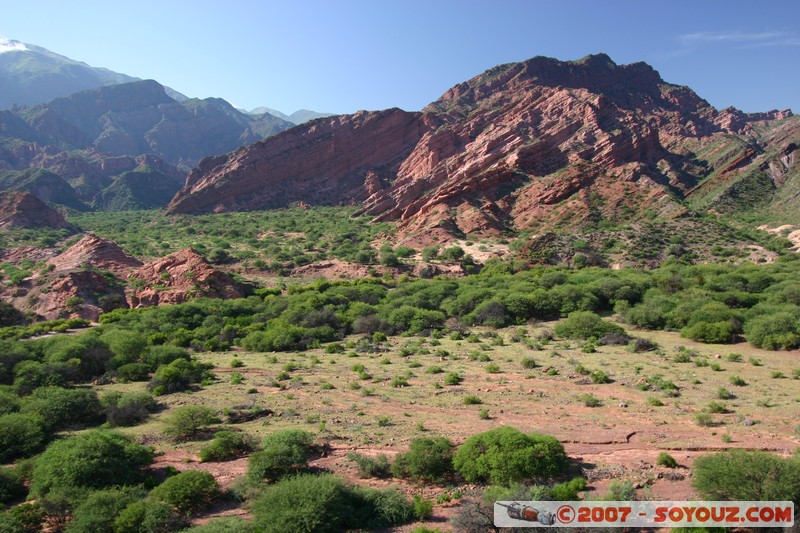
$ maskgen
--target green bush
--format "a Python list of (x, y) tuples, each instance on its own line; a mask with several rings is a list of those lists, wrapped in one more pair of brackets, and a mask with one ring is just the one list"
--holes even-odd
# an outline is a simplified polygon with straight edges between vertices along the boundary
[(600, 338), (609, 334), (624, 334), (624, 330), (621, 327), (604, 320), (598, 315), (589, 311), (577, 311), (570, 314), (568, 318), (555, 326), (555, 333), (562, 338), (579, 339)]
[(252, 450), (252, 440), (247, 434), (239, 432), (226, 430), (216, 432), (213, 440), (209, 444), (202, 448), (199, 455), (202, 462), (217, 461), (224, 461), (233, 459)]
[(21, 408), (22, 413), (40, 417), (44, 422), (47, 428), (54, 430), (76, 425), (91, 424), (98, 422), (102, 416), (102, 408), (95, 391), (88, 389), (67, 389), (59, 387), (42, 387), (37, 389), (23, 401)]
[(123, 383), (131, 382), (148, 381), (151, 368), (150, 366), (143, 363), (130, 363), (121, 366), (117, 369), (116, 374), (118, 380)]
[(17, 395), (10, 391), (0, 390), (0, 416), (19, 411), (21, 399)]
[(359, 469), (360, 477), (365, 478), (385, 478), (391, 476), (390, 465), (388, 458), (385, 454), (380, 454), (375, 457), (366, 456), (362, 454), (352, 452), (347, 455), (347, 458), (355, 463)]
[(151, 395), (144, 392), (124, 393), (113, 391), (109, 391), (100, 400), (106, 415), (107, 422), (112, 426), (129, 426), (134, 425), (146, 419), (150, 413), (154, 411), (158, 405), (156, 401)]
[(471, 437), (454, 452), (453, 459), (454, 468), (469, 482), (488, 482), (494, 484), (506, 484), (516, 481), (521, 481), (537, 477), (552, 477), (562, 472), (567, 467), (567, 458), (563, 446), (553, 437), (535, 434), (527, 435), (512, 427), (501, 427)]
[(26, 489), (18, 473), (11, 469), (0, 467), (0, 504), (6, 504), (14, 500), (24, 497), (26, 493)]
[(663, 466), (669, 468), (675, 468), (678, 466), (677, 462), (669, 453), (665, 452), (660, 452), (655, 463), (659, 466)]
[(154, 346), (149, 346), (143, 354), (141, 358), (142, 363), (148, 365), (151, 370), (156, 370), (159, 366), (168, 365), (174, 361), (179, 359), (190, 360), (190, 354), (185, 348), (169, 345), (158, 345)]
[(0, 512), (0, 530), (4, 533), (36, 533), (43, 530), (43, 524), (46, 514), (40, 503), (25, 503), (11, 508), (5, 512)]
[(147, 499), (135, 502), (127, 506), (114, 521), (114, 533), (165, 533), (182, 529), (188, 524), (171, 505), (160, 501)]
[(400, 478), (406, 478), (418, 481), (436, 482), (442, 480), (452, 472), (452, 466), (453, 444), (447, 439), (443, 437), (421, 437), (412, 440), (408, 452), (398, 454), (392, 467), (393, 475)]
[(275, 481), (290, 475), (301, 472), (307, 468), (307, 463), (313, 440), (313, 435), (305, 431), (288, 429), (275, 432), (266, 436), (262, 443), (262, 450), (250, 456), (248, 470), (248, 476), (255, 481), (268, 480)]
[(796, 313), (778, 312), (752, 318), (745, 323), (745, 332), (747, 341), (759, 348), (774, 350), (782, 349), (786, 350), (800, 347), (800, 321)]
[(459, 374), (454, 372), (449, 372), (445, 377), (443, 382), (447, 385), (456, 385), (460, 384), (463, 378)]
[(159, 366), (147, 388), (157, 395), (171, 393), (181, 391), (187, 389), (191, 384), (199, 382), (206, 376), (208, 370), (207, 366), (195, 361), (188, 361), (184, 359), (177, 359), (166, 365)]
[(151, 498), (171, 504), (180, 512), (188, 514), (201, 509), (210, 504), (219, 494), (219, 487), (215, 479), (208, 471), (189, 470), (168, 478), (160, 485), (153, 489), (150, 493)]
[(164, 431), (164, 433), (174, 438), (183, 440), (195, 437), (208, 429), (208, 426), (221, 422), (214, 411), (207, 406), (199, 405), (185, 405), (177, 408), (167, 421), (167, 426)]
[(91, 533), (107, 531), (114, 531), (114, 522), (121, 512), (132, 503), (142, 500), (146, 494), (146, 490), (141, 485), (131, 487), (116, 487), (92, 492), (74, 509), (72, 519), (67, 525), (64, 533)]
[(800, 461), (793, 458), (783, 458), (768, 452), (756, 451), (734, 450), (702, 456), (694, 462), (692, 484), (701, 496), (709, 500), (793, 501), (797, 506), (800, 501)]
[(46, 433), (43, 422), (40, 417), (32, 415), (15, 413), (0, 416), (0, 463), (5, 463), (21, 457), (28, 457), (40, 451), (46, 439)]
[(718, 322), (699, 322), (681, 329), (681, 336), (700, 342), (718, 344), (722, 344), (734, 342), (736, 335), (736, 330), (731, 321), (722, 321)]
[(567, 482), (559, 483), (552, 486), (550, 490), (550, 495), (553, 501), (574, 501), (578, 500), (578, 493), (585, 490), (587, 485), (587, 481), (585, 478), (577, 477)]
[(398, 491), (392, 489), (383, 491), (346, 485), (340, 478), (329, 474), (317, 475), (304, 474), (283, 480), (268, 488), (253, 504), (252, 512), (255, 517), (256, 528), (265, 533), (282, 533), (288, 531), (299, 533), (320, 533), (346, 531), (352, 529), (366, 530), (391, 527), (410, 521), (413, 517), (413, 510), (407, 499)]
[(30, 492), (35, 497), (42, 497), (55, 488), (71, 487), (100, 488), (112, 485), (126, 485), (138, 483), (143, 479), (142, 469), (152, 462), (152, 452), (146, 448), (131, 442), (121, 435), (106, 431), (95, 430), (52, 443), (36, 461), (31, 479)]

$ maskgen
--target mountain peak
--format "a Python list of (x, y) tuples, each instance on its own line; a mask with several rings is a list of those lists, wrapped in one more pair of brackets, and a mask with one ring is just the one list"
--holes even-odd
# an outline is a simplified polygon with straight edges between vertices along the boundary
[(0, 53), (3, 53), (17, 51), (27, 51), (28, 47), (23, 43), (19, 41), (9, 39), (3, 36), (0, 36)]

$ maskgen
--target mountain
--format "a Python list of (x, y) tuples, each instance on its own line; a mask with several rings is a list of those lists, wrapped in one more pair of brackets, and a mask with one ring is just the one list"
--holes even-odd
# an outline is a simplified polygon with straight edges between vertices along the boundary
[(200, 213), (281, 207), (297, 201), (324, 204), (357, 204), (379, 220), (398, 221), (401, 240), (442, 241), (456, 235), (526, 230), (579, 229), (591, 225), (656, 219), (669, 220), (695, 216), (695, 210), (752, 209), (747, 203), (756, 195), (762, 207), (778, 202), (786, 213), (798, 212), (798, 180), (797, 147), (800, 143), (800, 122), (789, 111), (747, 114), (732, 108), (718, 111), (688, 88), (664, 82), (656, 70), (644, 63), (618, 65), (601, 53), (568, 63), (543, 57), (496, 67), (452, 88), (417, 114), (391, 110), (318, 119), (227, 155), (206, 160), (193, 170), (167, 209), (174, 213)]
[(164, 87), (151, 79), (106, 86), (55, 99), (45, 104), (0, 112), (0, 189), (29, 190), (45, 201), (79, 209), (143, 209), (163, 207), (181, 186), (184, 179), (183, 169), (190, 168), (206, 157), (227, 152), (292, 127), (290, 123), (269, 115), (253, 117), (239, 112), (224, 100), (218, 98), (175, 100), (168, 96)]
[[(96, 68), (55, 53), (41, 47), (0, 37), (0, 109), (7, 109), (16, 106), (29, 106), (47, 102), (55, 98), (69, 95), (77, 92), (104, 86), (135, 81), (140, 79), (101, 68)], [(185, 96), (171, 89), (166, 89), (169, 95), (176, 100), (185, 100)]]
[(22, 228), (35, 229), (39, 228), (68, 229), (73, 229), (71, 225), (67, 223), (61, 214), (48, 206), (35, 196), (26, 192), (20, 192), (0, 191), (0, 228), (4, 229), (13, 228)]
[(290, 122), (297, 125), (319, 118), (334, 116), (332, 113), (323, 113), (305, 109), (301, 109), (296, 111), (290, 115), (287, 115), (279, 111), (266, 107), (258, 107), (246, 112), (251, 115), (262, 115), (266, 113)]

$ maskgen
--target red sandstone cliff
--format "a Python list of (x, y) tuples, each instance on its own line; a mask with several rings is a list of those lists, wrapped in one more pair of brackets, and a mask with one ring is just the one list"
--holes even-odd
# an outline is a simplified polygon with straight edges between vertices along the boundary
[[(765, 150), (761, 123), (789, 120), (790, 112), (748, 115), (732, 108), (718, 111), (687, 88), (668, 84), (647, 64), (616, 65), (603, 54), (570, 63), (539, 57), (524, 62), (498, 66), (451, 89), (419, 114), (391, 110), (318, 120), (230, 154), (201, 162), (167, 208), (174, 213), (194, 213), (259, 209), (284, 206), (296, 200), (322, 204), (359, 203), (377, 219), (399, 221), (401, 238), (411, 241), (445, 240), (454, 233), (496, 233), (505, 229), (546, 229), (550, 227), (579, 227), (587, 222), (636, 220), (645, 216), (680, 217), (688, 213), (683, 201), (707, 177), (719, 177), (752, 164)], [(714, 150), (735, 154), (724, 169), (711, 166)]]

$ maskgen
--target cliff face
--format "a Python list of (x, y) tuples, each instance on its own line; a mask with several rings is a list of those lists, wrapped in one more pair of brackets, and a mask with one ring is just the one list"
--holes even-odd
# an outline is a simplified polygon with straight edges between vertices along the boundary
[(655, 70), (643, 63), (617, 66), (608, 56), (598, 54), (573, 63), (538, 57), (524, 62), (499, 66), (453, 88), (418, 114), (392, 110), (317, 120), (225, 156), (204, 160), (190, 175), (167, 209), (175, 213), (196, 213), (281, 207), (297, 201), (322, 204), (357, 203), (377, 219), (399, 221), (401, 239), (422, 242), (445, 240), (454, 234), (497, 233), (507, 229), (575, 228), (605, 220), (617, 222), (656, 216), (670, 218), (690, 215), (684, 200), (704, 195), (728, 175), (754, 165), (774, 142), (792, 143), (797, 129), (778, 141), (764, 132), (791, 119), (791, 112), (748, 115), (734, 109), (718, 111), (687, 88), (666, 84)]
[(185, 184), (167, 208), (173, 213), (190, 213), (243, 210), (283, 207), (297, 201), (325, 205), (359, 202), (387, 186), (422, 135), (425, 128), (419, 114), (394, 109), (380, 112), (361, 112), (351, 115), (322, 118), (226, 155), (204, 160), (188, 176)]

